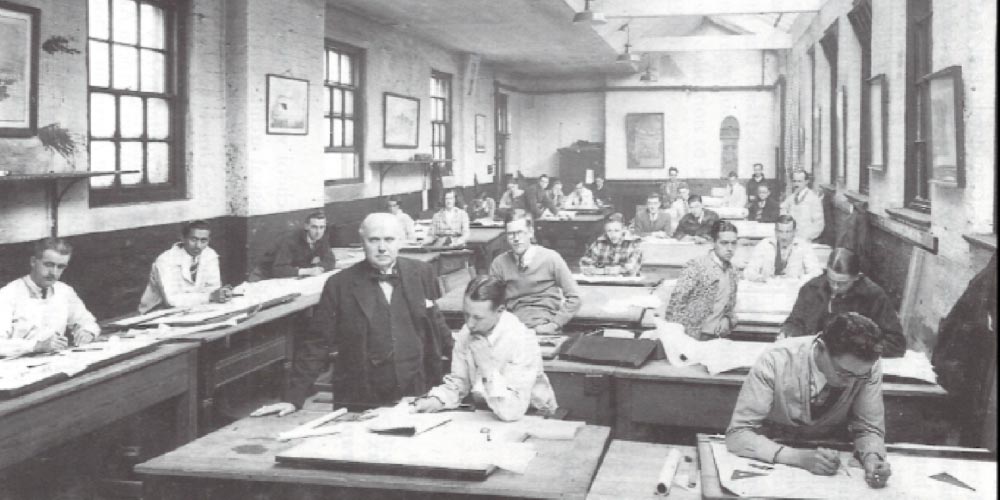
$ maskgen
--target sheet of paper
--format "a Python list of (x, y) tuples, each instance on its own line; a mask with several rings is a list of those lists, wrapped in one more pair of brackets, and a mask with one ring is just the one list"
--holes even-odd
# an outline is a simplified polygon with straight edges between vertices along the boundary
[(699, 363), (701, 356), (701, 343), (686, 334), (683, 325), (665, 321), (660, 318), (655, 318), (654, 323), (657, 329), (645, 332), (639, 338), (654, 338), (660, 341), (663, 346), (668, 362), (674, 366), (687, 366)]
[(0, 389), (12, 390), (27, 386), (55, 375), (64, 374), (71, 377), (80, 373), (94, 365), (130, 352), (143, 349), (156, 342), (156, 339), (146, 336), (135, 338), (121, 338), (113, 336), (108, 339), (43, 355), (25, 356), (17, 358), (0, 360)]
[(884, 358), (881, 360), (883, 375), (890, 375), (914, 379), (924, 381), (933, 384), (937, 383), (936, 374), (933, 369), (933, 366), (925, 353), (912, 350), (907, 350), (902, 358)]
[(752, 367), (761, 353), (762, 353), (773, 344), (766, 342), (743, 342), (726, 339), (714, 339), (700, 343), (700, 355), (697, 361), (704, 366), (709, 373), (713, 375), (737, 369)]
[(576, 273), (572, 275), (577, 282), (602, 283), (637, 283), (642, 282), (644, 278), (641, 276), (631, 276), (585, 275), (580, 273)]

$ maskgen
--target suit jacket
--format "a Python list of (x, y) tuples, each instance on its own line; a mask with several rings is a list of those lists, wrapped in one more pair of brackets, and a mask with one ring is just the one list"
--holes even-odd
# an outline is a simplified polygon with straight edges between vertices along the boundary
[[(370, 406), (386, 404), (373, 398), (368, 375), (368, 351), (367, 346), (376, 300), (374, 293), (382, 293), (378, 285), (371, 277), (373, 267), (366, 261), (362, 261), (330, 277), (326, 283), (305, 337), (296, 348), (288, 400), (300, 408), (311, 392), (311, 387), (317, 378), (329, 365), (332, 353), (336, 358), (331, 380), (333, 393), (338, 407), (347, 404)], [(401, 287), (423, 348), (425, 387), (415, 389), (421, 393), (439, 384), (444, 374), (443, 357), (451, 354), (453, 342), (451, 332), (435, 302), (441, 295), (432, 265), (400, 256), (396, 263)]]
[(720, 219), (717, 213), (708, 209), (703, 209), (704, 213), (701, 222), (690, 212), (683, 216), (680, 220), (672, 236), (674, 239), (679, 239), (686, 235), (710, 238), (711, 226)]
[(633, 232), (640, 236), (645, 236), (653, 232), (662, 231), (669, 235), (671, 224), (669, 211), (659, 210), (656, 221), (651, 221), (649, 212), (646, 208), (637, 212), (635, 217), (632, 222)]
[(553, 202), (547, 191), (542, 189), (537, 183), (528, 187), (525, 191), (524, 197), (527, 210), (532, 213), (535, 219), (541, 217), (543, 210), (547, 209), (554, 214), (558, 212), (558, 209)]
[(763, 176), (759, 182), (751, 176), (750, 180), (747, 183), (746, 190), (750, 202), (757, 200), (758, 188), (761, 185), (767, 185), (770, 193), (769, 198), (777, 200), (777, 191), (775, 183)]
[(780, 204), (772, 198), (768, 198), (763, 209), (761, 209), (756, 198), (748, 204), (748, 220), (771, 223), (776, 222), (780, 214)]
[(263, 279), (297, 277), (299, 269), (313, 267), (313, 260), (318, 258), (320, 266), (327, 272), (335, 268), (335, 258), (325, 233), (310, 249), (305, 230), (298, 229), (283, 236), (272, 250), (265, 254), (252, 271), (248, 281), (258, 281)]

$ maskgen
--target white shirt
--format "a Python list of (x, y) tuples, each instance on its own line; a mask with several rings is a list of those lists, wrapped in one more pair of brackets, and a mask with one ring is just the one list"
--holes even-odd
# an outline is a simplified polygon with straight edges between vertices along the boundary
[(85, 331), (97, 336), (101, 331), (93, 315), (89, 312), (72, 287), (61, 282), (57, 282), (49, 289), (46, 298), (42, 298), (42, 291), (29, 276), (24, 276), (0, 288), (0, 356), (19, 356), (33, 351), (37, 342), (47, 340), (54, 336)]
[(745, 208), (748, 202), (746, 188), (738, 182), (735, 184), (728, 184), (727, 194), (723, 201), (725, 207), (740, 208)]
[[(796, 237), (790, 245), (785, 261), (784, 277), (805, 281), (822, 273), (823, 267), (814, 251), (812, 243)], [(775, 255), (778, 250), (778, 245), (774, 236), (762, 240), (755, 247), (748, 263), (743, 272), (743, 277), (748, 280), (755, 281), (764, 281), (775, 276)]]
[(428, 394), (441, 400), (445, 409), (456, 408), (465, 397), (471, 392), (475, 398), (484, 400), (497, 417), (505, 422), (522, 418), (530, 406), (546, 412), (555, 410), (557, 405), (551, 385), (543, 370), (542, 358), (536, 335), (511, 313), (504, 311), (492, 331), (486, 339), (490, 346), (497, 368), (490, 373), (483, 373), (475, 363), (470, 346), (472, 335), (466, 325), (455, 336), (451, 373), (445, 376), (442, 384), (432, 389)]
[(182, 243), (177, 243), (158, 257), (152, 266), (148, 283), (138, 308), (140, 313), (145, 313), (162, 304), (168, 307), (187, 307), (208, 303), (212, 292), (221, 287), (218, 254), (208, 246), (198, 255), (198, 267), (195, 279), (192, 278), (190, 269), (195, 259), (183, 248)]
[(581, 190), (575, 190), (565, 198), (564, 205), (568, 208), (591, 208), (595, 207), (593, 196), (593, 193), (588, 188), (584, 188)]
[(823, 231), (825, 223), (824, 218), (824, 212), (821, 200), (811, 189), (804, 188), (797, 193), (794, 193), (786, 199), (782, 206), (782, 213), (792, 216), (796, 222), (798, 235), (808, 242), (815, 240)]

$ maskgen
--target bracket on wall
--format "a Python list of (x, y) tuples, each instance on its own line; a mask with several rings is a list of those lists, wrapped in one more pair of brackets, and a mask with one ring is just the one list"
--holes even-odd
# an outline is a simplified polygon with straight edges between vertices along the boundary
[[(63, 198), (70, 188), (81, 180), (96, 177), (140, 173), (139, 171), (115, 171), (113, 172), (68, 172), (58, 173), (54, 172), (37, 174), (17, 174), (0, 176), (0, 183), (31, 182), (43, 182), (46, 188), (49, 205), (52, 215), (52, 221), (50, 232), (53, 237), (58, 236), (58, 219), (59, 207)], [(59, 185), (60, 180), (70, 181), (60, 190)]]
[(383, 185), (386, 175), (394, 168), (400, 166), (423, 166), (426, 174), (433, 165), (450, 163), (454, 161), (453, 159), (434, 159), (432, 160), (392, 160), (372, 161), (368, 162), (379, 169), (379, 197), (383, 197)]

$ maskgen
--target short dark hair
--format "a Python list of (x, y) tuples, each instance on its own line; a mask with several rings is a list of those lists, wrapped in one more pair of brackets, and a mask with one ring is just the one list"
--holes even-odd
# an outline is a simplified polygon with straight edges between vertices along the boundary
[(504, 214), (504, 227), (517, 220), (524, 220), (528, 228), (533, 228), (533, 218), (530, 212), (526, 212), (522, 215), (519, 216), (513, 211)]
[(490, 301), (495, 310), (506, 303), (506, 283), (500, 279), (490, 275), (478, 275), (469, 282), (465, 290), (464, 296), (474, 301)]
[(188, 222), (183, 225), (181, 233), (183, 237), (189, 237), (194, 230), (206, 230), (211, 231), (211, 229), (207, 222), (203, 220), (195, 220)]
[(737, 172), (733, 171), (730, 171), (728, 175), (729, 178), (733, 178), (738, 177)]
[(620, 213), (616, 212), (610, 214), (605, 217), (604, 221), (604, 225), (612, 223), (624, 223), (624, 216)]
[(828, 320), (819, 337), (823, 342), (831, 356), (840, 356), (846, 354), (850, 354), (865, 361), (875, 361), (882, 355), (883, 347), (883, 337), (879, 327), (874, 321), (856, 312), (843, 312), (837, 314)]
[(797, 224), (795, 220), (792, 216), (785, 214), (786, 215), (781, 215), (776, 219), (775, 223), (776, 225), (780, 224), (784, 224), (791, 223), (793, 226), (793, 228), (797, 228)]
[(45, 251), (52, 250), (62, 255), (71, 255), (73, 250), (72, 246), (66, 239), (55, 237), (47, 237), (36, 241), (33, 245), (33, 251), (32, 255), (36, 258), (42, 258)]
[(763, 170), (763, 164), (761, 163), (755, 163), (751, 166), (754, 168), (758, 167), (759, 165)]
[(797, 170), (793, 170), (790, 177), (794, 179), (795, 174), (796, 174), (800, 173), (804, 175), (804, 180), (808, 182), (810, 180), (810, 176), (809, 172), (808, 172), (803, 169), (795, 169)]
[(761, 183), (759, 184), (758, 184), (757, 188), (758, 192), (761, 188), (768, 189), (766, 190), (770, 191), (770, 186), (766, 183)]
[(679, 171), (676, 167), (672, 166), (668, 168), (668, 173), (672, 172), (679, 173)]
[(647, 200), (655, 198), (659, 201), (662, 201), (661, 193), (653, 191), (655, 192), (650, 192), (646, 197)]
[(388, 208), (390, 203), (396, 203), (398, 207), (400, 205), (400, 201), (398, 197), (394, 196), (390, 196), (386, 199), (385, 204), (386, 208)]
[(542, 174), (538, 176), (538, 179), (539, 181), (543, 179), (549, 179), (549, 176), (546, 174)]
[(860, 274), (860, 264), (858, 256), (852, 251), (848, 249), (837, 247), (830, 253), (827, 264), (827, 269), (839, 274), (846, 274), (854, 276)]
[(713, 241), (717, 241), (721, 232), (732, 232), (738, 234), (738, 231), (735, 225), (733, 225), (729, 220), (719, 219), (712, 224), (710, 231), (710, 235)]
[(324, 212), (320, 211), (314, 211), (305, 218), (305, 222), (307, 223), (313, 220), (326, 220), (326, 216)]
[(697, 194), (693, 194), (689, 196), (687, 200), (688, 204), (695, 203), (693, 202), (703, 203), (702, 196)]

